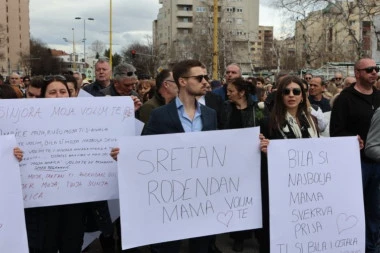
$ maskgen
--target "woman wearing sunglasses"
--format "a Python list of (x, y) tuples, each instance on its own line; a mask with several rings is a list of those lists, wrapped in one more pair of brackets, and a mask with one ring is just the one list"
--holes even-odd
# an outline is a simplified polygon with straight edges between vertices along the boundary
[(256, 233), (260, 244), (260, 252), (269, 252), (269, 204), (268, 181), (267, 163), (266, 156), (269, 139), (284, 139), (307, 138), (314, 138), (319, 137), (319, 132), (315, 118), (310, 113), (307, 106), (307, 98), (305, 90), (301, 80), (297, 77), (293, 76), (285, 76), (280, 82), (275, 95), (273, 108), (268, 119), (264, 120), (261, 125), (260, 144), (260, 148), (262, 152), (261, 172), (262, 198), (263, 228)]
[[(25, 213), (28, 237), (29, 249), (29, 253), (43, 253), (52, 252), (70, 253), (81, 252), (84, 232), (84, 203), (78, 204), (69, 204), (65, 205), (30, 208), (25, 209)], [(44, 85), (41, 89), (41, 98), (66, 98), (71, 97), (65, 76), (56, 76), (48, 76), (44, 78)]]

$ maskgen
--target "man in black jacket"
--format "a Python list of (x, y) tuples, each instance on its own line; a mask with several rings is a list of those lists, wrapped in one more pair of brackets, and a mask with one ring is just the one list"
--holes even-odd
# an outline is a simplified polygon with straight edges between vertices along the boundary
[(363, 149), (367, 136), (374, 111), (380, 106), (380, 91), (376, 90), (373, 86), (377, 79), (377, 75), (379, 68), (373, 59), (363, 58), (356, 63), (354, 68), (356, 80), (356, 83), (347, 88), (342, 91), (334, 103), (331, 115), (330, 128), (330, 134), (332, 137), (337, 136), (358, 136), (360, 142), (361, 154), (361, 163), (363, 186), (364, 201), (366, 224), (366, 252), (379, 252), (380, 248), (378, 242), (380, 238), (380, 168), (374, 161), (366, 156)]

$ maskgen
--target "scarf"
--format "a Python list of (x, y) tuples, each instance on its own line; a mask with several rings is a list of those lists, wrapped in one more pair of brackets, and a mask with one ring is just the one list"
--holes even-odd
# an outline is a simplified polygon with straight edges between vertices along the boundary
[(315, 125), (312, 119), (310, 119), (306, 116), (304, 112), (303, 111), (299, 120), (300, 124), (299, 126), (297, 122), (297, 121), (288, 111), (285, 116), (286, 123), (283, 127), (279, 129), (281, 134), (284, 138), (284, 139), (303, 138), (312, 138), (319, 137), (319, 136), (316, 130)]

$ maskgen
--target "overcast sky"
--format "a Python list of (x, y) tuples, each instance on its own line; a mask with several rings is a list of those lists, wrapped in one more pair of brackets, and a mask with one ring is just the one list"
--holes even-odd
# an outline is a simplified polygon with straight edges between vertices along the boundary
[[(93, 53), (87, 48), (94, 40), (99, 40), (105, 43), (108, 49), (109, 41), (109, 1), (105, 0), (30, 0), (30, 31), (33, 38), (39, 39), (50, 47), (55, 49), (64, 50), (69, 53), (72, 52), (72, 43), (64, 42), (63, 37), (73, 42), (73, 33), (72, 28), (74, 28), (74, 41), (76, 41), (76, 52), (83, 52), (83, 43), (81, 42), (84, 36), (84, 24), (83, 20), (75, 20), (75, 17), (90, 18), (94, 18), (94, 21), (86, 21), (86, 56)], [(160, 7), (159, 0), (112, 0), (113, 10), (113, 52), (119, 52), (129, 44), (138, 41), (144, 42), (146, 35), (152, 35), (152, 21), (156, 19)], [(284, 23), (279, 20), (278, 11), (270, 8), (269, 0), (262, 0), (260, 7), (260, 25), (269, 25), (274, 26), (275, 36), (279, 36), (282, 29), (278, 24)]]

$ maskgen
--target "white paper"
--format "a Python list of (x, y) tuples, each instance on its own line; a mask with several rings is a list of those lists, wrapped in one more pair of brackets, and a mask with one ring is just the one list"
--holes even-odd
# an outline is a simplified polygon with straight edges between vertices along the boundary
[(0, 199), (2, 206), (0, 209), (0, 252), (13, 252), (24, 253), (28, 252), (28, 246), (25, 221), (23, 201), (22, 200), (22, 195), (20, 174), (20, 170), (18, 162), (14, 156), (13, 149), (17, 146), (15, 138), (12, 134), (8, 136), (0, 136)]
[(161, 242), (248, 229), (262, 227), (261, 202), (259, 137), (259, 128), (248, 128), (236, 130), (226, 130), (120, 138), (120, 153), (118, 157), (120, 204), (123, 249)]
[(333, 253), (340, 252), (365, 252), (365, 227), (359, 146), (357, 137), (345, 137), (343, 138), (327, 138), (280, 140), (271, 140), (268, 148), (270, 217), (270, 241), (272, 253), (317, 252)]
[(118, 198), (117, 177), (117, 163), (109, 156), (111, 148), (117, 146), (117, 140), (119, 136), (135, 134), (134, 110), (133, 103), (130, 97), (92, 97), (90, 98), (24, 99), (6, 100), (0, 100), (0, 135), (15, 134), (18, 144), (24, 151), (24, 159), (20, 164), (22, 175), (23, 197), (25, 207), (33, 207), (85, 202)]

